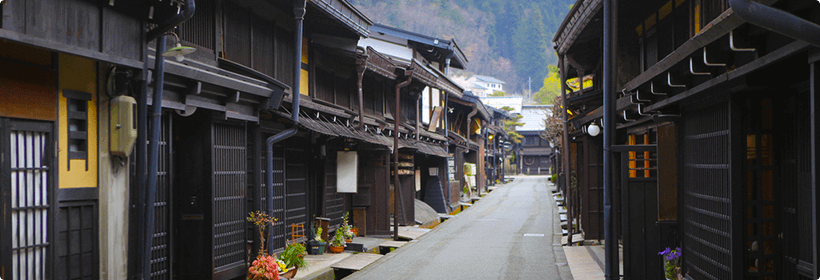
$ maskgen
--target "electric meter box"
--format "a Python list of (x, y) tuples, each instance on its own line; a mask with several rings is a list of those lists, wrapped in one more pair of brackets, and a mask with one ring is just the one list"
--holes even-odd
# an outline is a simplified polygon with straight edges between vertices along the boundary
[(137, 124), (136, 101), (133, 97), (127, 96), (117, 96), (110, 101), (110, 118), (109, 122), (110, 142), (110, 153), (116, 156), (125, 158), (131, 154), (137, 137)]

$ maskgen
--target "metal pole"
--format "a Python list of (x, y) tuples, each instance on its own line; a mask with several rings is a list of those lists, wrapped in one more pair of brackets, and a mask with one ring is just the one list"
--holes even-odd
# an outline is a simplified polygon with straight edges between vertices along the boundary
[[(817, 212), (818, 208), (818, 201), (817, 203), (818, 194), (817, 187), (820, 182), (820, 174), (817, 173), (820, 171), (820, 149), (815, 141), (811, 141), (811, 153), (812, 187), (812, 196), (811, 210), (812, 216), (811, 220), (813, 225), (811, 228), (813, 238), (812, 240), (813, 244), (811, 249), (814, 266), (812, 270), (813, 277), (820, 277), (817, 265), (820, 260), (820, 244), (818, 244), (818, 223), (820, 223), (820, 219)], [(818, 107), (820, 103), (818, 96), (820, 89), (818, 86), (820, 82), (820, 69), (818, 69), (818, 62), (810, 63), (810, 127), (811, 139), (816, 139), (820, 133), (820, 112), (818, 112)]]
[(615, 131), (614, 127), (615, 99), (614, 66), (614, 59), (615, 38), (614, 34), (616, 21), (613, 19), (615, 11), (614, 6), (614, 0), (604, 0), (603, 5), (603, 73), (603, 84), (604, 88), (603, 95), (603, 120), (604, 170), (603, 175), (604, 187), (604, 217), (605, 263), (605, 278), (608, 280), (620, 278), (619, 267), (619, 261), (617, 252), (612, 211), (613, 193), (613, 164), (611, 148), (615, 139), (614, 135)]
[(572, 199), (571, 177), (570, 179), (571, 173), (569, 157), (569, 150), (570, 146), (569, 139), (568, 116), (567, 114), (568, 106), (566, 90), (566, 71), (565, 67), (566, 65), (564, 56), (561, 56), (559, 63), (561, 78), (561, 88), (562, 103), (561, 107), (563, 127), (563, 149), (562, 153), (563, 159), (563, 164), (565, 199), (565, 208), (567, 208), (567, 227), (568, 245), (572, 245), (573, 233), (573, 207)]
[(146, 224), (144, 233), (143, 274), (144, 279), (150, 279), (152, 254), (151, 252), (154, 227), (154, 203), (156, 195), (156, 191), (158, 168), (159, 138), (161, 130), (161, 105), (163, 93), (164, 73), (164, 56), (166, 41), (166, 36), (159, 36), (156, 41), (154, 81), (154, 89), (151, 115), (152, 119), (150, 135), (148, 166), (146, 205)]

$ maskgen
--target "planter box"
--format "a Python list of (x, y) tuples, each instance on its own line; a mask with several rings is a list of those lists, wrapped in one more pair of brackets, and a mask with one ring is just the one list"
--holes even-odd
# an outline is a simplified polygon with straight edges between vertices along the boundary
[(314, 255), (321, 255), (324, 253), (327, 243), (325, 242), (321, 242), (311, 241), (308, 243), (308, 247), (307, 250), (309, 254)]

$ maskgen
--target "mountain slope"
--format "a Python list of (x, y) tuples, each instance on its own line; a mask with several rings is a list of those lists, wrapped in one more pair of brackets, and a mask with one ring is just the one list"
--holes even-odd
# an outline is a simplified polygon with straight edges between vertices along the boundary
[(467, 71), (477, 74), (494, 76), (506, 82), (505, 88), (507, 92), (520, 92), (526, 89), (528, 77), (532, 79), (532, 89), (539, 89), (548, 73), (548, 65), (556, 63), (557, 59), (550, 40), (575, 0), (404, 0), (349, 0), (358, 8), (375, 22), (445, 39), (455, 38), (469, 59)]

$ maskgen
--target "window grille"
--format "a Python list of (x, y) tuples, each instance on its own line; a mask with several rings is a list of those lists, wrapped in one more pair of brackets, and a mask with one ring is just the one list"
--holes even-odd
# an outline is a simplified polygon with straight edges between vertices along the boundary
[(694, 279), (733, 279), (732, 268), (732, 207), (730, 177), (730, 130), (729, 107), (726, 102), (687, 113), (684, 122), (684, 150), (682, 154), (684, 167), (683, 187), (684, 220), (683, 218), (684, 244), (683, 250), (684, 260), (683, 270)]
[(4, 243), (10, 240), (11, 246), (11, 274), (6, 274), (9, 279), (46, 279), (48, 262), (50, 231), (49, 223), (50, 215), (51, 185), (50, 174), (52, 165), (49, 154), (50, 148), (50, 130), (34, 131), (16, 130), (12, 129), (7, 135), (9, 156), (8, 166), (10, 184), (6, 185), (10, 188), (10, 238), (6, 240), (7, 232), (0, 232), (0, 241)]
[(214, 48), (215, 32), (215, 22), (214, 1), (198, 1), (196, 7), (196, 11), (191, 19), (187, 20), (180, 24), (178, 30), (180, 39), (187, 42), (206, 49), (205, 51), (213, 52)]
[(70, 169), (70, 160), (77, 159), (86, 160), (86, 170), (88, 170), (88, 102), (93, 99), (90, 93), (63, 89), (63, 95), (67, 101), (67, 118), (66, 118), (68, 130), (68, 160), (67, 165)]
[(213, 230), (214, 272), (239, 264), (244, 264), (246, 256), (245, 251), (246, 247), (245, 224), (247, 214), (245, 210), (245, 181), (247, 176), (246, 167), (246, 155), (247, 147), (246, 140), (247, 136), (243, 126), (220, 124), (214, 124), (213, 131), (212, 163), (213, 169)]

